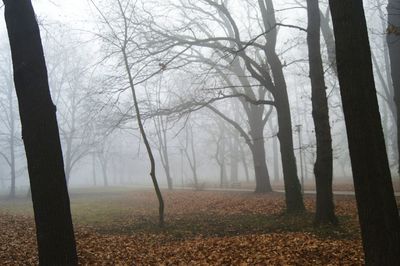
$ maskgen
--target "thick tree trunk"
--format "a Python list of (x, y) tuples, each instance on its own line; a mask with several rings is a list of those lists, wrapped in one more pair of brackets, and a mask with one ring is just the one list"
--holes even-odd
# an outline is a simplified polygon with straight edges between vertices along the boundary
[(362, 0), (345, 1), (339, 0), (329, 0), (332, 15), (336, 44), (337, 65), (349, 146), (359, 218), (366, 263), (368, 265), (400, 265), (400, 223), (388, 163), (373, 75), (370, 49), (367, 28), (364, 13)]
[(316, 211), (314, 223), (317, 225), (330, 223), (336, 225), (338, 221), (334, 212), (334, 208), (332, 186), (333, 158), (332, 151), (332, 141), (330, 129), (328, 105), (326, 94), (326, 90), (323, 67), (320, 48), (320, 13), (318, 0), (307, 0), (308, 25), (307, 34), (307, 38), (312, 96), (312, 114), (315, 126), (316, 144), (316, 161), (314, 167), (314, 172), (315, 176), (317, 197), (316, 202)]
[(272, 75), (273, 83), (273, 87), (267, 82), (265, 82), (266, 88), (271, 87), (275, 102), (275, 106), (277, 113), (279, 130), (278, 137), (280, 142), (280, 146), (284, 181), (285, 185), (285, 196), (287, 212), (300, 212), (305, 210), (300, 184), (298, 177), (294, 152), (292, 130), (292, 126), (289, 102), (285, 77), (283, 71), (283, 66), (281, 61), (275, 50), (277, 39), (277, 28), (270, 28), (276, 24), (276, 20), (274, 6), (272, 0), (266, 0), (265, 1), (258, 0), (264, 24), (265, 29), (271, 29), (266, 36), (267, 42), (265, 48), (265, 52)]
[(270, 178), (268, 169), (266, 161), (266, 157), (264, 135), (264, 127), (263, 118), (264, 108), (259, 108), (259, 106), (251, 106), (251, 115), (249, 115), (249, 123), (250, 129), (249, 134), (251, 137), (252, 142), (249, 146), (252, 153), (254, 169), (256, 185), (255, 193), (261, 193), (272, 192), (272, 188), (270, 182)]
[(254, 146), (251, 149), (252, 154), (253, 158), (254, 168), (256, 183), (256, 187), (255, 192), (257, 193), (261, 193), (272, 192), (272, 188), (270, 182), (269, 174), (266, 162), (265, 149), (264, 145), (264, 141), (263, 139), (259, 139), (254, 142)]
[[(393, 83), (394, 97), (394, 101), (396, 106), (397, 126), (397, 139), (398, 147), (400, 147), (400, 0), (389, 0), (387, 8), (388, 14), (388, 18), (387, 41), (388, 47), (390, 60), (392, 81)], [(400, 161), (400, 148), (398, 148), (398, 158)], [(398, 172), (400, 175), (400, 162), (399, 160)]]
[(26, 152), (36, 226), (39, 255), (39, 264), (44, 265), (77, 265), (77, 257), (71, 216), (69, 199), (65, 177), (61, 147), (56, 116), (56, 109), (52, 102), (49, 90), (47, 73), (38, 25), (35, 16), (32, 5), (30, 0), (3, 0), (5, 7), (5, 16), (12, 54), (14, 71), (14, 79), (19, 105), (22, 127), (22, 134)]
[[(284, 182), (285, 190), (285, 196), (287, 212), (295, 212), (304, 211), (305, 209), (301, 192), (301, 188), (297, 173), (296, 162), (294, 152), (292, 131), (290, 109), (286, 91), (280, 91), (279, 98), (275, 97), (278, 120), (279, 131), (278, 136), (280, 143), (280, 148)], [(282, 93), (286, 93), (286, 95), (280, 95)]]

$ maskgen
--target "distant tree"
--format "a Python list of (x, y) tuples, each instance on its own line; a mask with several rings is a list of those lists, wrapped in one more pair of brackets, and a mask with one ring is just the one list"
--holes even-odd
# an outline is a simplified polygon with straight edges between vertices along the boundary
[[(394, 100), (396, 108), (397, 124), (397, 137), (398, 147), (400, 147), (400, 73), (400, 10), (400, 0), (389, 0), (387, 8), (388, 14), (387, 42), (388, 46), (390, 60), (391, 70), (391, 75), (393, 84), (394, 96)], [(400, 148), (398, 148), (398, 159), (399, 161), (398, 172), (400, 175)]]
[(134, 5), (131, 1), (115, 0), (111, 6), (116, 8), (118, 20), (109, 20), (105, 15), (93, 1), (91, 1), (94, 6), (99, 13), (102, 19), (108, 33), (99, 36), (102, 40), (110, 45), (111, 52), (107, 56), (107, 58), (111, 58), (113, 54), (118, 59), (118, 67), (123, 71), (122, 78), (127, 82), (123, 86), (129, 89), (131, 92), (133, 103), (133, 109), (139, 129), (142, 138), (146, 149), (150, 164), (150, 177), (152, 181), (159, 204), (159, 224), (161, 228), (164, 224), (164, 202), (156, 175), (156, 164), (151, 145), (147, 136), (139, 104), (138, 95), (136, 89), (137, 84), (134, 79), (141, 73), (134, 73), (133, 65), (131, 61), (134, 57), (133, 50), (137, 49), (135, 35), (130, 32), (131, 28), (136, 26), (138, 22), (134, 17)]
[[(250, 41), (243, 38), (244, 34), (240, 26), (241, 20), (235, 19), (234, 14), (228, 1), (205, 0), (196, 2), (192, 1), (181, 1), (176, 7), (189, 10), (193, 13), (197, 12), (208, 18), (207, 20), (215, 22), (215, 27), (220, 30), (211, 30), (211, 35), (203, 31), (207, 24), (199, 22), (191, 17), (183, 25), (179, 25), (174, 29), (168, 28), (163, 25), (156, 25), (153, 18), (150, 19), (149, 32), (153, 35), (159, 35), (151, 43), (162, 44), (158, 49), (165, 50), (168, 45), (172, 47), (184, 47), (209, 49), (211, 54), (223, 54), (223, 57), (219, 56), (218, 62), (227, 59), (234, 73), (236, 67), (242, 65), (246, 73), (238, 74), (238, 78), (251, 76), (252, 80), (256, 81), (256, 86), (259, 90), (257, 94), (249, 90), (242, 94), (243, 98), (255, 101), (264, 100), (266, 96), (272, 96), (273, 100), (263, 102), (274, 107), (277, 112), (279, 131), (278, 136), (280, 143), (281, 156), (285, 188), (286, 206), (288, 212), (305, 211), (298, 177), (293, 145), (292, 127), (289, 100), (284, 72), (284, 64), (278, 54), (276, 47), (278, 36), (278, 26), (286, 26), (277, 22), (273, 0), (257, 0), (257, 19), (254, 23), (255, 27), (260, 31), (258, 35), (250, 34)], [(252, 134), (257, 133), (257, 139), (262, 139), (265, 122), (259, 119), (265, 113), (263, 108), (257, 107), (255, 116), (249, 117), (249, 123), (255, 123), (254, 131), (248, 132)], [(265, 152), (261, 144), (255, 143), (255, 149), (260, 151), (257, 155), (262, 166), (255, 169), (262, 171), (265, 180), (265, 158), (259, 157)], [(261, 188), (256, 192), (265, 192), (272, 189), (267, 185)], [(235, 128), (239, 128), (232, 123), (233, 120), (225, 116), (224, 120), (230, 122)], [(252, 144), (251, 137), (245, 141)], [(241, 84), (243, 88), (253, 87)], [(249, 135), (245, 132), (241, 133), (245, 137)], [(249, 8), (254, 10), (254, 4)], [(235, 61), (242, 62), (237, 65)], [(294, 28), (300, 29), (302, 28), (294, 26)]]
[(334, 30), (336, 49), (337, 66), (348, 140), (359, 218), (365, 258), (367, 265), (400, 265), (400, 223), (391, 178), (379, 111), (373, 74), (370, 47), (362, 0), (345, 1), (339, 0), (330, 0), (329, 3), (332, 15)]
[(193, 175), (193, 184), (195, 189), (199, 188), (198, 167), (198, 163), (196, 150), (195, 139), (194, 140), (193, 124), (189, 121), (188, 121), (185, 126), (185, 136), (184, 134), (185, 139), (181, 145), (182, 146), (182, 150), (188, 162)]
[[(153, 122), (155, 133), (155, 138), (154, 145), (158, 151), (161, 162), (166, 176), (168, 189), (171, 190), (173, 189), (173, 180), (171, 175), (171, 171), (169, 151), (169, 147), (168, 130), (169, 132), (168, 117), (166, 116), (158, 116), (156, 115), (151, 118)], [(161, 108), (161, 103), (165, 100), (161, 98), (164, 96), (161, 91), (163, 84), (163, 77), (161, 74), (158, 83), (159, 84), (153, 86), (155, 90), (149, 91), (147, 85), (145, 89), (148, 101), (150, 106), (151, 112), (155, 112)], [(152, 95), (156, 99), (152, 103)], [(166, 97), (166, 101), (168, 101), (168, 97)]]
[(329, 223), (336, 224), (338, 222), (334, 212), (332, 185), (333, 165), (332, 140), (330, 128), (328, 104), (326, 93), (326, 89), (320, 44), (320, 12), (318, 0), (307, 0), (307, 9), (308, 19), (307, 38), (310, 74), (312, 95), (312, 114), (315, 126), (316, 144), (316, 161), (314, 167), (314, 171), (316, 183), (316, 189), (317, 195), (315, 220), (314, 222), (316, 225)]
[[(17, 176), (16, 163), (16, 151), (19, 145), (18, 128), (16, 125), (19, 122), (16, 113), (17, 106), (16, 105), (15, 93), (12, 78), (12, 68), (11, 59), (8, 55), (6, 58), (3, 58), (3, 65), (0, 65), (0, 81), (3, 86), (0, 97), (0, 105), (1, 115), (0, 124), (2, 125), (2, 129), (0, 132), (2, 146), (2, 150), (0, 151), (0, 155), (8, 165), (10, 170), (10, 188), (9, 197), (14, 199), (16, 191), (16, 180)], [(9, 151), (5, 153), (4, 149), (8, 149)]]
[(18, 99), (22, 128), (22, 135), (26, 152), (36, 226), (39, 255), (39, 264), (44, 265), (77, 265), (77, 256), (67, 188), (64, 170), (62, 153), (56, 115), (56, 108), (51, 100), (46, 67), (39, 29), (32, 5), (30, 0), (3, 0), (5, 7), (5, 17), (11, 49), (14, 73), (14, 81)]

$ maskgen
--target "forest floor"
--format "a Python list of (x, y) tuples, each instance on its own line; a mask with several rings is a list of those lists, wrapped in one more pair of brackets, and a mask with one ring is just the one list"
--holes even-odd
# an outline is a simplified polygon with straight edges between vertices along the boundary
[[(305, 196), (307, 212), (303, 214), (292, 215), (284, 214), (284, 195), (279, 193), (260, 195), (248, 192), (176, 191), (163, 191), (166, 207), (166, 224), (164, 228), (160, 228), (157, 223), (158, 205), (154, 194), (151, 190), (103, 189), (92, 189), (87, 191), (79, 190), (71, 192), (71, 203), (75, 227), (79, 258), (81, 265), (268, 265), (363, 265), (363, 259), (354, 196), (339, 196), (334, 199), (341, 226), (316, 228), (312, 226), (314, 207), (314, 196)], [(0, 265), (33, 265), (37, 264), (35, 230), (30, 201), (22, 198), (16, 200), (0, 201)]]

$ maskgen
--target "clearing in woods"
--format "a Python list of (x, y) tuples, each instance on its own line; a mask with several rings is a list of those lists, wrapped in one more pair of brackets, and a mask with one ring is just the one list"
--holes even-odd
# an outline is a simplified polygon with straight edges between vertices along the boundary
[[(72, 190), (71, 195), (71, 203), (80, 263), (89, 265), (96, 264), (141, 265), (200, 264), (251, 265), (259, 263), (270, 265), (359, 265), (363, 264), (363, 258), (354, 197), (340, 196), (335, 198), (336, 209), (340, 222), (340, 227), (313, 228), (312, 223), (314, 207), (314, 196), (305, 196), (307, 214), (289, 215), (284, 214), (284, 194), (276, 193), (261, 195), (248, 192), (177, 191), (163, 191), (166, 205), (166, 228), (159, 228), (157, 224), (157, 203), (155, 194), (150, 190), (104, 189)], [(0, 260), (3, 265), (28, 265), (37, 263), (35, 231), (30, 200), (21, 198), (14, 201), (0, 201)]]

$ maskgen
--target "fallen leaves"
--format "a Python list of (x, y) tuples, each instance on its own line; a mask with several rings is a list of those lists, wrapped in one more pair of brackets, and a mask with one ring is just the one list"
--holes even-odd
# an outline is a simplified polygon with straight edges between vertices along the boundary
[[(77, 243), (79, 260), (82, 265), (261, 265), (361, 265), (363, 261), (361, 243), (357, 237), (323, 237), (317, 232), (309, 231), (302, 225), (295, 230), (288, 230), (284, 227), (275, 227), (276, 220), (265, 222), (268, 217), (274, 217), (282, 223), (289, 219), (294, 219), (286, 225), (291, 225), (304, 217), (292, 217), (279, 216), (283, 208), (283, 196), (274, 194), (265, 196), (238, 193), (196, 192), (165, 192), (169, 228), (157, 231), (149, 225), (143, 228), (137, 225), (140, 217), (144, 223), (149, 223), (149, 219), (156, 216), (152, 208), (156, 203), (151, 192), (135, 192), (111, 199), (101, 199), (108, 202), (107, 207), (102, 204), (89, 204), (82, 198), (82, 204), (87, 204), (83, 209), (79, 202), (73, 199)], [(35, 231), (32, 217), (2, 213), (0, 217), (0, 260), (2, 265), (33, 265), (37, 264)], [(349, 223), (356, 224), (354, 200), (345, 198), (337, 202), (337, 211), (343, 215), (349, 215)], [(104, 220), (99, 217), (100, 223), (89, 223), (93, 217), (85, 217), (83, 210), (92, 205), (92, 213), (87, 215), (95, 215), (97, 207), (102, 215), (108, 213), (99, 206), (115, 211)], [(312, 210), (313, 200), (306, 198), (307, 209)], [(214, 234), (214, 227), (221, 231), (220, 234)], [(121, 207), (119, 212), (115, 212), (116, 205)], [(119, 226), (125, 230), (114, 230)], [(184, 234), (179, 230), (188, 230)], [(180, 232), (180, 238), (175, 234)], [(147, 204), (145, 208), (142, 204)]]

